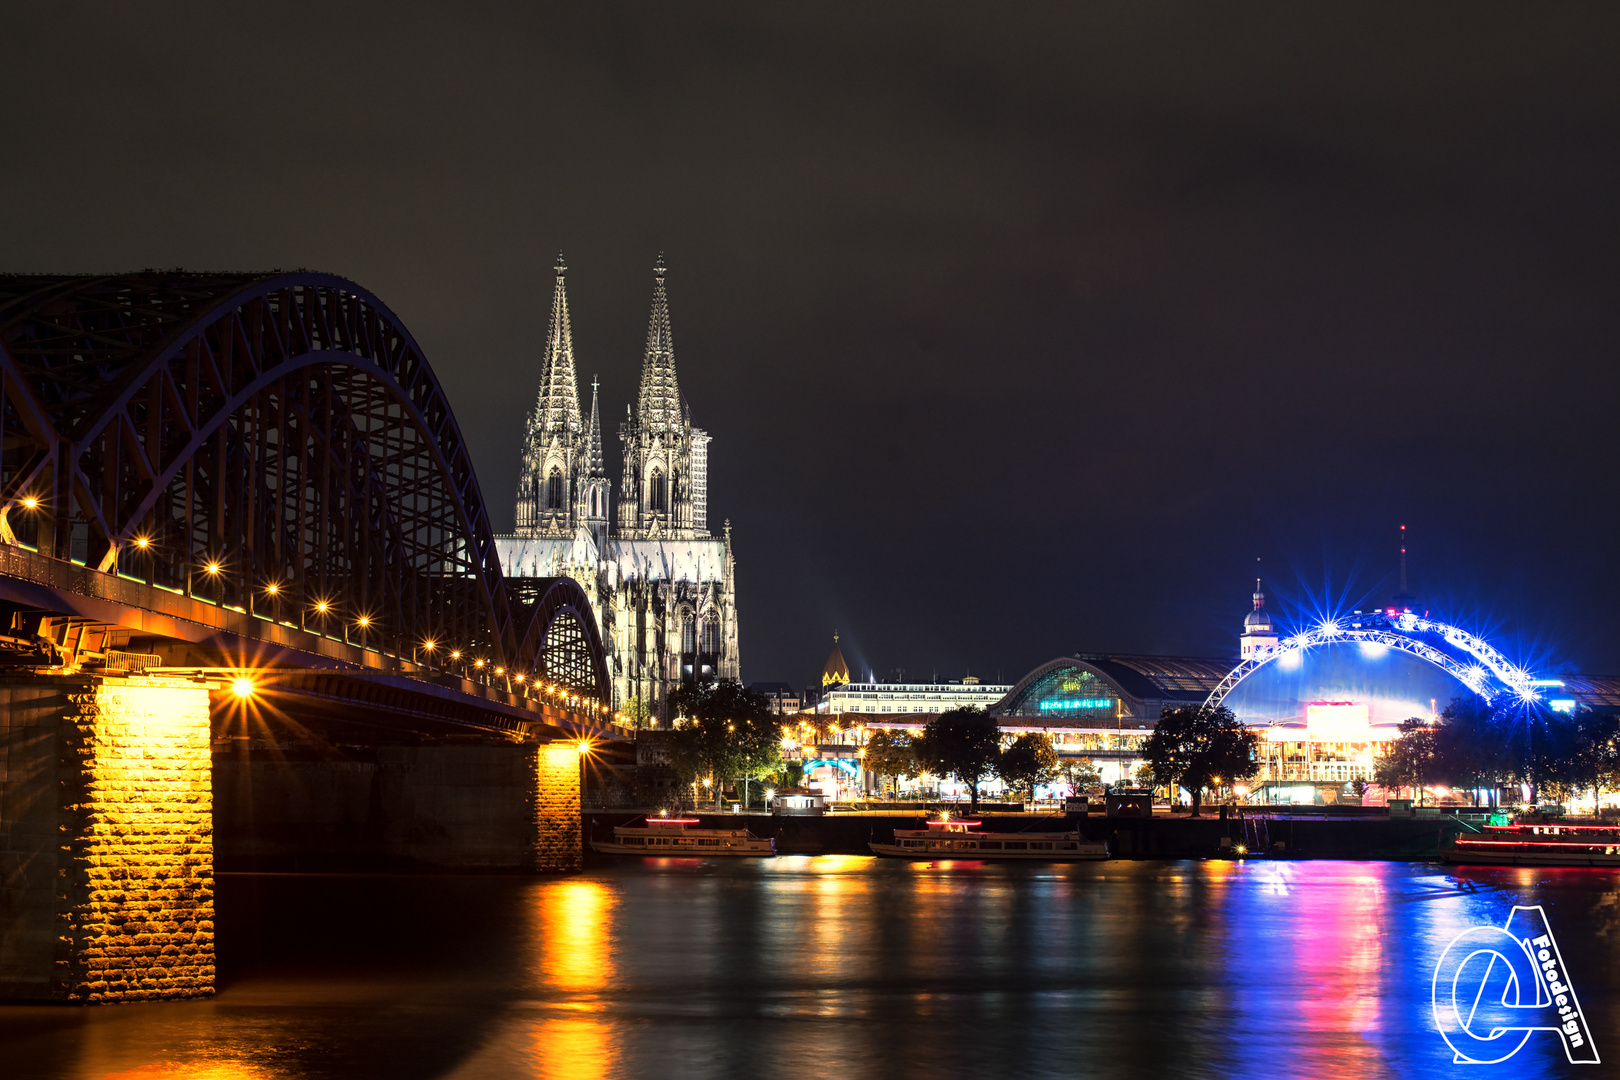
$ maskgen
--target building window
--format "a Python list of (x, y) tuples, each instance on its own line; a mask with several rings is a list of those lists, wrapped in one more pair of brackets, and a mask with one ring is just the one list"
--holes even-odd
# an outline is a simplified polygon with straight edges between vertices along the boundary
[(563, 480), (561, 470), (554, 465), (548, 477), (546, 507), (556, 509), (560, 509), (563, 505)]
[(682, 652), (688, 654), (696, 652), (695, 637), (696, 626), (694, 620), (689, 617), (682, 621)]
[(714, 654), (720, 652), (720, 637), (718, 623), (714, 618), (707, 618), (703, 621), (701, 639), (703, 652)]
[(656, 468), (652, 471), (649, 482), (648, 505), (650, 510), (661, 512), (667, 509), (663, 474)]

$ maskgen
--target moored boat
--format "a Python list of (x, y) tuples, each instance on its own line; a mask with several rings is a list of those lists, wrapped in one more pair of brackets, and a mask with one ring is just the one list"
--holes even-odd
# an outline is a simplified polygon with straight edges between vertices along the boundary
[(882, 844), (874, 842), (869, 845), (873, 853), (907, 858), (1012, 859), (1054, 861), (1099, 860), (1108, 859), (1107, 843), (1087, 840), (1076, 831), (1048, 832), (988, 833), (977, 831), (982, 823), (976, 821), (937, 820), (926, 822), (927, 828), (922, 830), (894, 829), (894, 843)]
[(1573, 866), (1620, 866), (1620, 826), (1588, 824), (1527, 824), (1484, 825), (1479, 834), (1458, 834), (1441, 845), (1440, 854), (1446, 862), (1470, 865)]
[(646, 819), (644, 824), (616, 826), (613, 841), (590, 840), (591, 848), (599, 853), (636, 855), (698, 857), (721, 856), (771, 856), (775, 854), (774, 839), (757, 837), (745, 828), (729, 829), (693, 828), (701, 823), (698, 819), (653, 817)]

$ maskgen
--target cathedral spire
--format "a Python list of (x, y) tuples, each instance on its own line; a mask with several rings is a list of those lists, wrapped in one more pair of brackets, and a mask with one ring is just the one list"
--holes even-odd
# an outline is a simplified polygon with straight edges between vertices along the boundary
[(552, 436), (578, 433), (582, 428), (565, 281), (566, 264), (560, 252), (555, 267), (556, 276), (550, 324), (548, 330), (542, 368), (542, 380), (533, 423), (543, 442)]
[(599, 380), (593, 375), (590, 417), (587, 429), (587, 441), (585, 471), (588, 478), (606, 478), (604, 455), (602, 445), (598, 403), (599, 395)]
[(637, 423), (647, 434), (678, 434), (683, 426), (683, 409), (676, 376), (668, 304), (664, 278), (666, 270), (661, 252), (655, 264), (655, 288), (649, 324), (637, 410)]

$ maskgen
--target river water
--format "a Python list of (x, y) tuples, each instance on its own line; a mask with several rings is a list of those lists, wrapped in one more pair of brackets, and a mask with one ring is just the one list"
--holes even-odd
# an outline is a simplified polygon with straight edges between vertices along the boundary
[(1453, 935), (1473, 924), (1503, 922), (1514, 904), (1543, 904), (1602, 1055), (1620, 1063), (1620, 875), (1604, 870), (1462, 869), (1410, 863), (1306, 862), (1117, 862), (1069, 865), (900, 862), (842, 855), (746, 860), (626, 860), (600, 865), (577, 877), (226, 875), (219, 880), (220, 991), (213, 1000), (141, 1006), (0, 1008), (0, 1078), (271, 1080), (296, 1077), (466, 1078), (735, 1077), (1361, 1077), (1445, 1075), (1600, 1076), (1612, 1066), (1568, 1066), (1554, 1035), (1538, 1033), (1508, 1065), (1453, 1066), (1430, 1009), (1433, 966)]

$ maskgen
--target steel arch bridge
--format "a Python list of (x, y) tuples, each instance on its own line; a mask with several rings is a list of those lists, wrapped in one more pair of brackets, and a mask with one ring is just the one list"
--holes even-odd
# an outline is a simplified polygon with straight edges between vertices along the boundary
[(446, 396), (412, 335), (378, 298), (346, 279), (320, 273), (194, 274), (176, 271), (98, 277), (0, 276), (0, 573), (17, 588), (5, 590), (14, 648), (25, 630), (20, 612), (47, 591), (142, 611), (124, 625), (167, 625), (183, 636), (196, 624), (353, 666), (410, 672), (447, 668), (471, 679), (566, 701), (574, 709), (607, 714), (613, 705), (601, 637), (586, 596), (571, 579), (551, 579), (520, 599), (503, 580), (484, 498)]
[(1317, 626), (1291, 636), (1241, 662), (1219, 682), (1204, 703), (1208, 707), (1219, 706), (1242, 681), (1265, 665), (1322, 645), (1351, 642), (1379, 645), (1411, 654), (1445, 671), (1486, 701), (1505, 691), (1531, 702), (1540, 696), (1532, 673), (1512, 663), (1482, 639), (1459, 628), (1409, 613), (1378, 613), (1326, 620)]

